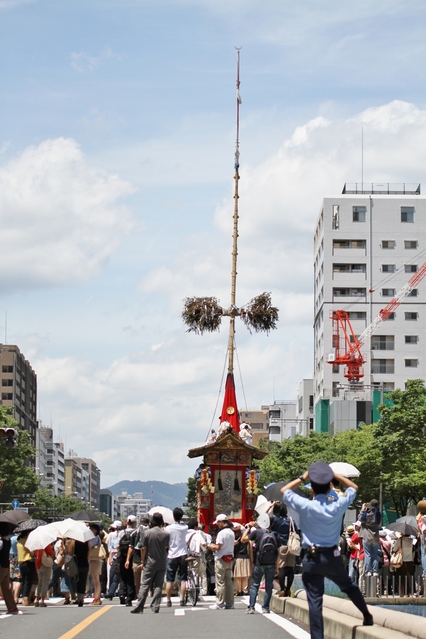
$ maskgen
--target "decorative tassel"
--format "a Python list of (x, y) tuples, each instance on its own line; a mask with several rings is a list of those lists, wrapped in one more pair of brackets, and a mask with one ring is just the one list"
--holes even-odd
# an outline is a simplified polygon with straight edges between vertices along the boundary
[(240, 491), (240, 488), (238, 478), (238, 455), (236, 455), (235, 460), (235, 470), (234, 487), (234, 491)]
[(223, 491), (223, 485), (221, 477), (221, 453), (219, 453), (219, 470), (218, 485), (218, 489), (219, 491)]

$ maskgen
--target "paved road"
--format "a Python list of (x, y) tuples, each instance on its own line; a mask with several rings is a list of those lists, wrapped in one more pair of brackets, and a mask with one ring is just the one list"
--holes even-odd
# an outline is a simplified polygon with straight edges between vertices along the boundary
[(58, 600), (50, 601), (47, 608), (37, 608), (31, 607), (21, 608), (24, 614), (17, 616), (4, 616), (4, 606), (0, 606), (0, 635), (2, 639), (16, 639), (21, 636), (30, 639), (102, 639), (106, 637), (138, 637), (142, 630), (145, 636), (171, 636), (175, 639), (188, 639), (192, 638), (217, 639), (221, 636), (242, 637), (262, 637), (267, 633), (268, 639), (309, 639), (309, 634), (280, 615), (246, 614), (247, 598), (236, 598), (235, 610), (210, 610), (209, 607), (215, 600), (209, 597), (206, 601), (199, 602), (195, 608), (186, 607), (182, 608), (175, 604), (169, 609), (163, 604), (159, 614), (152, 614), (148, 606), (143, 615), (132, 615), (127, 607), (108, 603), (98, 607), (63, 606)]

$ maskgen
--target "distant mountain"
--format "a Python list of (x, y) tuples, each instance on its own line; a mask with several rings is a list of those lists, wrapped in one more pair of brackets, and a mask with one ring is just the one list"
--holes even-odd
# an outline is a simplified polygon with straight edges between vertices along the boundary
[(187, 491), (187, 484), (183, 483), (171, 484), (159, 481), (137, 481), (123, 480), (107, 488), (115, 495), (119, 495), (123, 492), (133, 495), (136, 492), (142, 492), (145, 499), (152, 499), (153, 506), (157, 505), (161, 505), (172, 509), (176, 506), (181, 506), (186, 501)]

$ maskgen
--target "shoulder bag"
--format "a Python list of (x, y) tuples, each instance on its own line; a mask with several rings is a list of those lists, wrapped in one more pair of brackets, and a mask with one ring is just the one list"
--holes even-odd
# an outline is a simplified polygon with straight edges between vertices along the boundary
[(300, 537), (297, 533), (294, 524), (293, 520), (290, 516), (290, 529), (288, 543), (287, 545), (289, 554), (297, 556), (300, 555), (301, 548), (301, 544)]

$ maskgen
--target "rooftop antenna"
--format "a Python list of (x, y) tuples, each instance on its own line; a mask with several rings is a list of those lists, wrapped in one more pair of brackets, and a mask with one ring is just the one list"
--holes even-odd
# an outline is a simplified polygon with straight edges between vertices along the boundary
[(363, 132), (363, 128), (362, 126), (361, 145), (361, 189), (362, 193), (364, 190), (363, 186), (364, 166), (364, 143)]
[(7, 339), (7, 309), (5, 312), (5, 343), (6, 346), (8, 342)]

